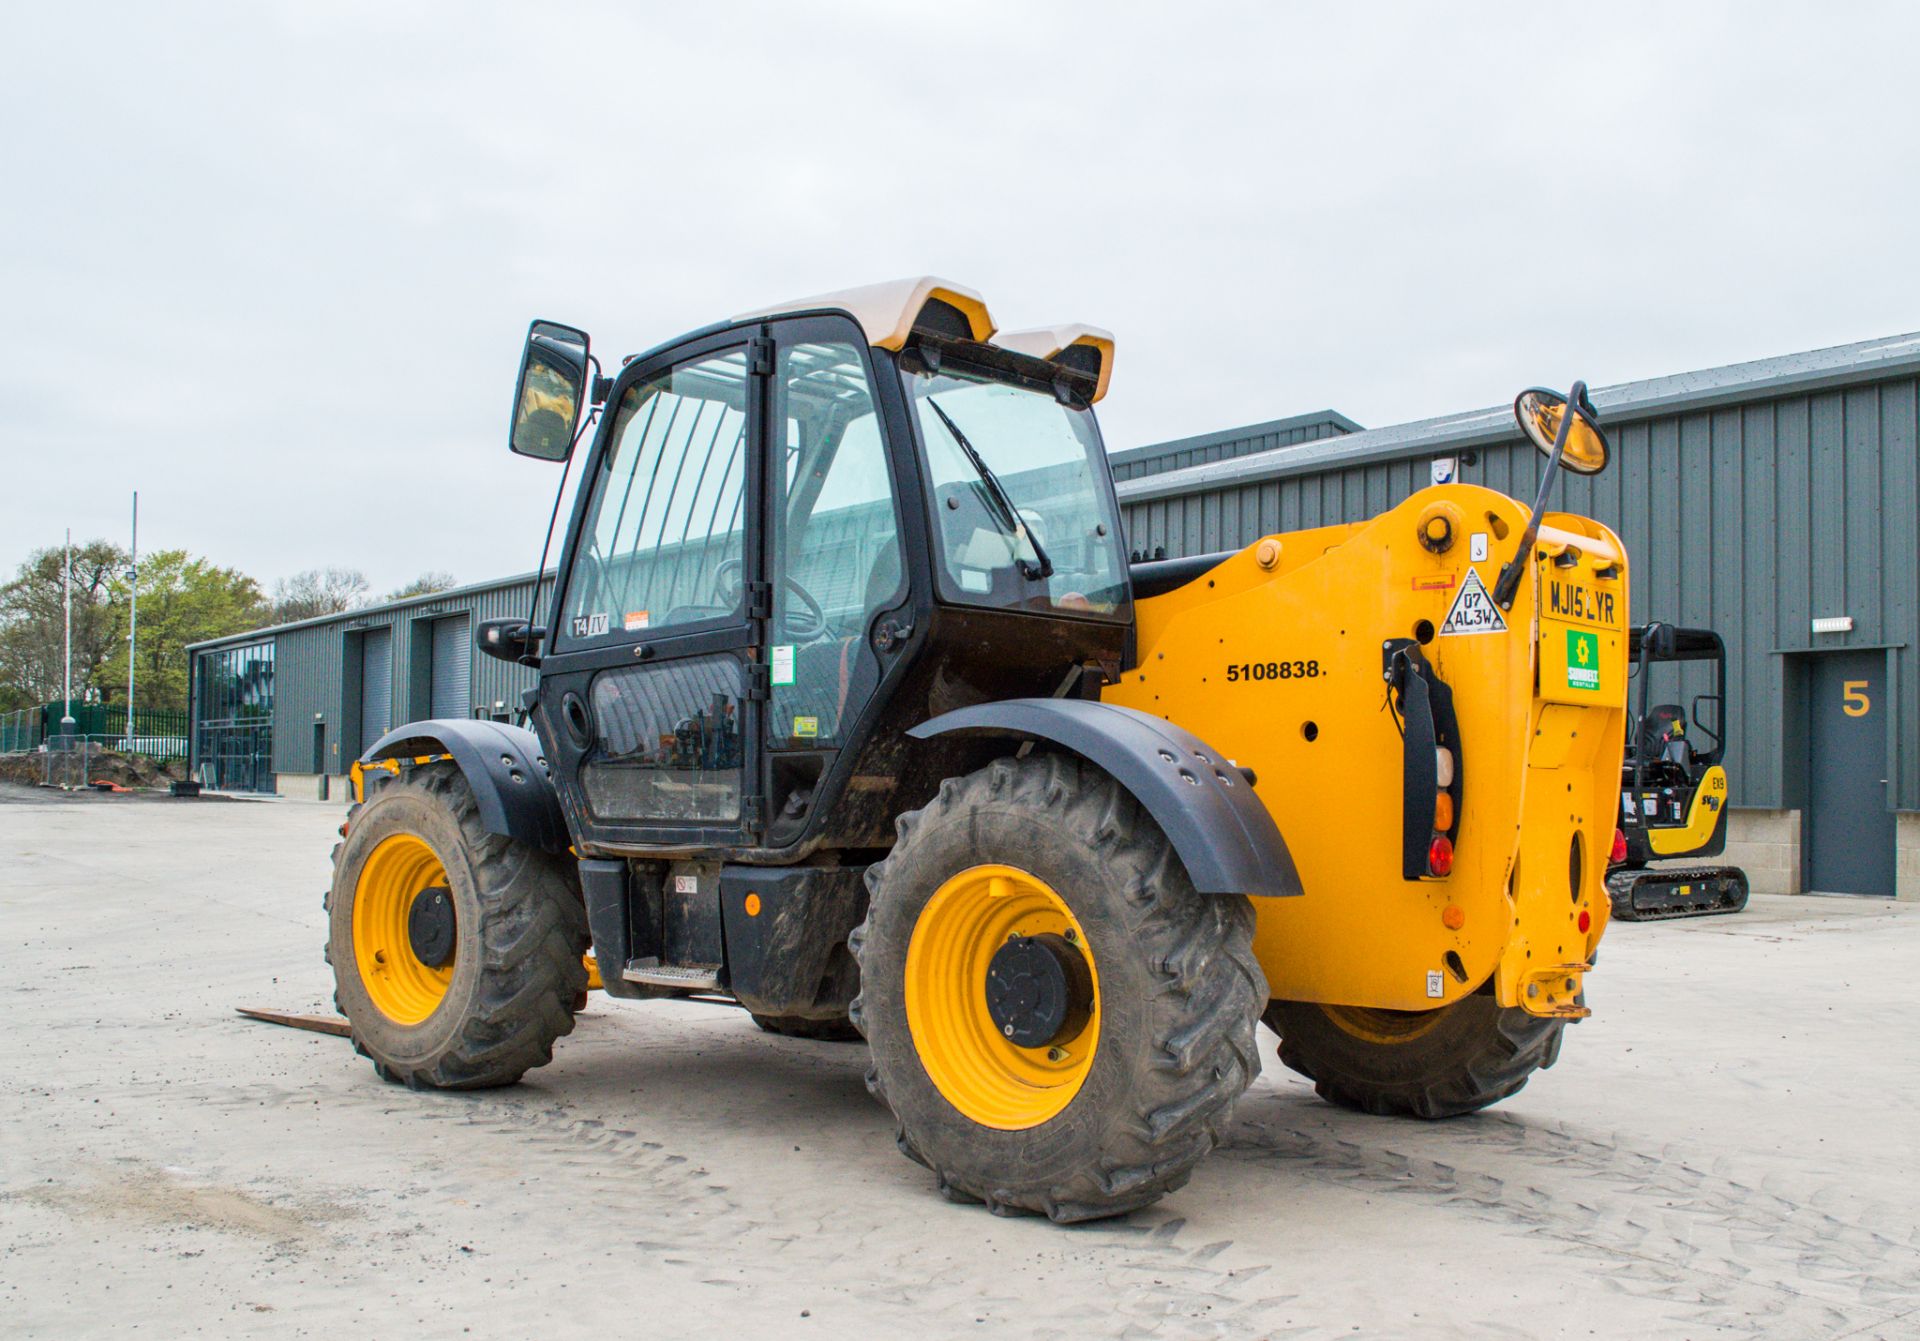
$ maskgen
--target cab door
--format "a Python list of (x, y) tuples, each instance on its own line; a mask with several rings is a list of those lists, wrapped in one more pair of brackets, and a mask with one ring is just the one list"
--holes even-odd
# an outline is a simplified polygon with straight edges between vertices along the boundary
[(735, 847), (753, 844), (761, 828), (765, 621), (769, 611), (762, 537), (766, 481), (766, 383), (772, 360), (768, 341), (737, 330), (687, 344), (623, 371), (609, 399), (608, 417), (580, 488), (539, 684), (542, 736), (557, 756), (552, 771), (576, 831), (592, 847)]

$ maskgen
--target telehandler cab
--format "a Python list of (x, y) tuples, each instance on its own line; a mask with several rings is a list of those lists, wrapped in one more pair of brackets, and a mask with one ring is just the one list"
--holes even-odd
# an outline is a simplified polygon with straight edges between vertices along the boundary
[(1113, 371), (1112, 337), (1079, 324), (1000, 335), (978, 294), (923, 278), (762, 308), (599, 372), (583, 332), (536, 321), (526, 346), (510, 434), (516, 452), (565, 461), (596, 416), (548, 615), (482, 624), (481, 649), (538, 668), (529, 729), (477, 720), (403, 725), (364, 751), (328, 901), (338, 1003), (380, 1075), (422, 1089), (504, 1085), (544, 1062), (571, 1025), (588, 945), (613, 996), (725, 995), (783, 1034), (859, 1030), (870, 1050), (869, 1086), (896, 1118), (898, 1143), (952, 1198), (1069, 1221), (1121, 1214), (1183, 1185), (1259, 1069), (1255, 1023), (1278, 1030), (1282, 1059), (1342, 1105), (1429, 1117), (1468, 1112), (1511, 1094), (1554, 1059), (1609, 913), (1604, 878), (1623, 744), (1627, 570), (1620, 541), (1596, 522), (1542, 511), (1557, 468), (1601, 470), (1609, 452), (1584, 391), (1524, 393), (1515, 413), (1549, 460), (1535, 507), (1467, 484), (1426, 489), (1370, 521), (1270, 536), (1237, 553), (1131, 565), (1094, 412)]

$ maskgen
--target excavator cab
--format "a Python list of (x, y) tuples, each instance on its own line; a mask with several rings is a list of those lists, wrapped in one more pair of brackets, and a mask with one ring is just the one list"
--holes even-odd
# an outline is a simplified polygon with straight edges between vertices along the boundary
[[(1656, 622), (1630, 629), (1629, 656), (1636, 685), (1622, 769), (1620, 823), (1624, 852), (1608, 882), (1615, 915), (1630, 920), (1738, 911), (1747, 900), (1747, 880), (1737, 867), (1708, 867), (1647, 871), (1650, 862), (1715, 856), (1725, 850), (1729, 788), (1724, 762), (1726, 648), (1716, 631)], [(1687, 702), (1653, 702), (1655, 694), (1682, 696), (1688, 669), (1704, 667), (1710, 676), (1710, 688)]]

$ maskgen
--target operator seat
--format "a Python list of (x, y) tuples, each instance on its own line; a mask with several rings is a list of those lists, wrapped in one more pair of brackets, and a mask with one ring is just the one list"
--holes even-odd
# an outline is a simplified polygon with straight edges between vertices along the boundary
[[(794, 716), (814, 716), (817, 720), (818, 740), (825, 741), (838, 735), (840, 722), (858, 684), (858, 701), (864, 701), (873, 672), (858, 652), (870, 633), (868, 626), (877, 610), (890, 604), (900, 585), (902, 570), (898, 536), (890, 536), (875, 554), (865, 582), (862, 607), (852, 628), (837, 636), (831, 635), (796, 648), (794, 693), (789, 701), (794, 705)], [(791, 722), (775, 724), (775, 739), (789, 735)]]
[(1684, 713), (1680, 705), (1664, 704), (1653, 707), (1642, 721), (1637, 751), (1641, 759), (1673, 765), (1690, 778), (1694, 761)]

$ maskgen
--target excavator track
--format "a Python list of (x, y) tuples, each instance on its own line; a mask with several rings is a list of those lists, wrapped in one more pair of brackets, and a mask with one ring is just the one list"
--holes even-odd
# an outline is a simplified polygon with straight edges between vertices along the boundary
[(1728, 866), (1659, 869), (1618, 870), (1608, 874), (1607, 883), (1614, 918), (1629, 921), (1647, 921), (1740, 912), (1747, 905), (1749, 892), (1747, 877), (1741, 868)]

